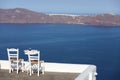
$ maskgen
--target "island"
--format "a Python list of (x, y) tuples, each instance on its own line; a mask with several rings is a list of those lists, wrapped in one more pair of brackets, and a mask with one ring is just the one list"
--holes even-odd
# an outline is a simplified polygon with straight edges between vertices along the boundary
[(111, 13), (102, 14), (90, 15), (80, 15), (64, 14), (47, 14), (39, 12), (32, 11), (27, 9), (20, 8), (17, 8), (13, 9), (0, 9), (0, 23), (45, 23), (60, 24), (73, 24), (88, 25), (97, 25), (112, 26), (120, 26), (120, 15), (115, 14)]

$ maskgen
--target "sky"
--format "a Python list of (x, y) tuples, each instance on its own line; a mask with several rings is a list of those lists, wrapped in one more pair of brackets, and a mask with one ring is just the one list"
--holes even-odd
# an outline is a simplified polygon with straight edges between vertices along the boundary
[(105, 13), (111, 13), (120, 14), (120, 0), (0, 0), (0, 8), (4, 9), (15, 8), (24, 8), (39, 12), (48, 13), (69, 13), (82, 14), (86, 13), (84, 14), (90, 14)]

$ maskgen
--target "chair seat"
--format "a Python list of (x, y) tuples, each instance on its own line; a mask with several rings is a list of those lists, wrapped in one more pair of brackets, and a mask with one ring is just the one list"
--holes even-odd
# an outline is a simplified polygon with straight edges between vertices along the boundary
[[(17, 58), (11, 58), (11, 60), (10, 58), (11, 62), (17, 61)], [(19, 58), (18, 61), (22, 61), (24, 59)]]
[[(38, 61), (36, 60), (32, 60), (31, 63), (31, 65), (38, 64)], [(40, 64), (44, 62), (43, 60), (40, 60), (39, 63)]]

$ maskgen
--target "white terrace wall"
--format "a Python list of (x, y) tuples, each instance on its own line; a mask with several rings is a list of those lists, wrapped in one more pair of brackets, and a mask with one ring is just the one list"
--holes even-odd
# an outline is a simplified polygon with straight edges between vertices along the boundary
[(96, 67), (97, 66), (91, 65), (85, 70), (84, 71), (84, 72), (78, 76), (75, 80), (96, 80), (96, 74), (97, 76)]
[(86, 69), (87, 69), (89, 65), (75, 64), (59, 63), (45, 63), (45, 71), (50, 72), (60, 72), (73, 73), (81, 73)]
[[(74, 64), (60, 63), (52, 63), (46, 62), (43, 64), (41, 64), (45, 66), (45, 72), (59, 72), (74, 73), (80, 73), (80, 75), (74, 80), (96, 80), (96, 75), (95, 77), (96, 73), (96, 66), (92, 65), (88, 65), (78, 64)], [(7, 60), (0, 60), (0, 69), (9, 69), (9, 65), (8, 67), (9, 63)], [(25, 62), (26, 66), (25, 67), (26, 70), (28, 66), (28, 62)]]
[(0, 60), (0, 69), (9, 69), (9, 62), (6, 60)]
[[(59, 63), (52, 63), (46, 62), (44, 63), (45, 69), (45, 71), (48, 72), (61, 72), (74, 73), (81, 73), (86, 69), (90, 66), (89, 65), (75, 64)], [(0, 60), (0, 68), (3, 69), (9, 69), (9, 65), (8, 67), (9, 63), (7, 60)], [(25, 62), (26, 66), (25, 67), (26, 70), (28, 66), (28, 62)]]

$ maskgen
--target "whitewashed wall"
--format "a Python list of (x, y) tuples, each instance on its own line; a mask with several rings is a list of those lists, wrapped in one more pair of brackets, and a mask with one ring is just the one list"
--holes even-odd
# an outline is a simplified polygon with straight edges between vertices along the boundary
[(96, 66), (92, 65), (90, 65), (87, 69), (83, 71), (83, 73), (78, 76), (75, 80), (96, 80), (96, 76), (97, 74), (96, 70)]
[(87, 70), (87, 68), (89, 65), (73, 64), (61, 63), (45, 63), (45, 71), (50, 72), (61, 72), (74, 73), (82, 73), (86, 68)]
[[(81, 73), (86, 69), (87, 69), (89, 65), (73, 64), (61, 63), (54, 63), (46, 62), (43, 64), (45, 67), (45, 71), (48, 72), (62, 72), (75, 73)], [(0, 68), (3, 69), (9, 69), (9, 62), (6, 60), (0, 60)], [(26, 70), (28, 66), (28, 62), (25, 62), (25, 68)]]
[[(41, 64), (45, 66), (45, 72), (59, 72), (74, 73), (80, 73), (80, 75), (74, 80), (96, 80), (96, 66), (92, 65), (74, 64), (60, 63), (54, 63), (46, 62), (43, 64)], [(9, 65), (8, 67), (9, 63), (7, 60), (0, 60), (0, 69), (9, 69)], [(26, 70), (28, 66), (28, 62), (25, 62), (25, 68)]]
[(0, 69), (9, 69), (9, 62), (6, 60), (0, 60)]

